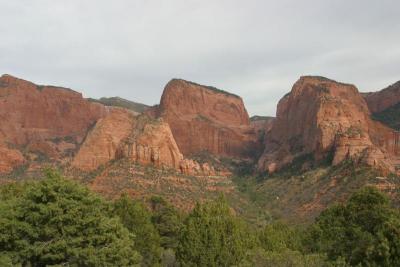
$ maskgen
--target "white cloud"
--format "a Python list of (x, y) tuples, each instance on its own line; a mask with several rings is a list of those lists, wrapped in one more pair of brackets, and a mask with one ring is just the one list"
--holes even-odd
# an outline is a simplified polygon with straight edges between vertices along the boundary
[(96, 97), (116, 95), (148, 104), (158, 103), (164, 86), (169, 79), (178, 77), (226, 89), (242, 96), (250, 114), (274, 115), (277, 102), (282, 95), (288, 91), (301, 74), (319, 74), (338, 80), (355, 84), (362, 90), (367, 91), (380, 89), (400, 79), (398, 72), (400, 61), (400, 21), (397, 13), (400, 7), (400, 2), (393, 0), (372, 1), (318, 0), (245, 1), (233, 0), (208, 1), (190, 0), (123, 0), (107, 1), (103, 0), (67, 1), (42, 0), (32, 1), (24, 0), (14, 1), (0, 0), (0, 73), (9, 73), (39, 83), (67, 86), (83, 92), (85, 96)]

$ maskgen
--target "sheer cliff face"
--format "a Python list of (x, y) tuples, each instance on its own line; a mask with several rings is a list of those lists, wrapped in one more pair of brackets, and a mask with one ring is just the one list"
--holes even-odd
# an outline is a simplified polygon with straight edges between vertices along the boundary
[(95, 123), (100, 118), (106, 114), (106, 108), (102, 105), (88, 102), (87, 100), (83, 99), (81, 94), (71, 90), (63, 88), (50, 86), (39, 86), (27, 81), (21, 80), (8, 75), (3, 75), (0, 79), (0, 117), (2, 122), (0, 125), (0, 132), (2, 137), (11, 142), (18, 145), (24, 145), (33, 140), (42, 140), (59, 137), (70, 137), (78, 142), (86, 135), (87, 129)]
[(198, 153), (202, 151), (207, 151), (213, 154), (233, 157), (244, 158), (252, 156), (256, 148), (256, 143), (257, 137), (254, 129), (250, 126), (249, 117), (241, 98), (237, 96), (211, 87), (203, 86), (182, 80), (173, 79), (167, 84), (164, 90), (157, 112), (153, 112), (164, 119), (170, 126), (175, 139), (180, 149), (184, 155), (189, 155)]
[(65, 155), (69, 151), (76, 149), (79, 142), (81, 142), (87, 131), (96, 121), (107, 113), (107, 109), (102, 105), (91, 103), (82, 98), (81, 94), (68, 89), (50, 86), (39, 86), (27, 81), (16, 78), (9, 75), (2, 75), (0, 79), (0, 141), (2, 150), (8, 153), (2, 153), (0, 160), (1, 169), (8, 171), (24, 162), (22, 153), (17, 149), (22, 149), (27, 153), (33, 152), (42, 154), (54, 159), (59, 159)]
[(259, 169), (273, 172), (292, 162), (296, 158), (300, 156), (311, 155), (315, 161), (320, 161), (328, 157), (332, 157), (334, 166), (346, 159), (351, 158), (364, 161), (371, 165), (393, 170), (385, 148), (376, 143), (379, 138), (376, 129), (377, 125), (370, 120), (370, 113), (365, 101), (354, 86), (340, 83), (321, 77), (302, 77), (295, 84), (290, 94), (286, 95), (278, 104), (277, 117), (266, 139), (266, 148), (259, 162)]
[(400, 80), (392, 85), (380, 91), (371, 93), (364, 93), (363, 96), (364, 97), (371, 112), (372, 113), (377, 113), (385, 110), (399, 103), (400, 101)]

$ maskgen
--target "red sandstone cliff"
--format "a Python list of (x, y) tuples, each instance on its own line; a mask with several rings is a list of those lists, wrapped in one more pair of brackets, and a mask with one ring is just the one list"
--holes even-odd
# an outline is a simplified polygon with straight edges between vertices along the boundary
[(32, 152), (39, 153), (47, 157), (57, 159), (64, 156), (72, 150), (76, 149), (78, 144), (82, 141), (87, 131), (96, 121), (107, 113), (107, 109), (102, 105), (89, 102), (83, 98), (81, 94), (66, 88), (47, 86), (39, 86), (27, 81), (13, 77), (9, 75), (2, 75), (0, 79), (0, 141), (3, 147), (12, 146), (7, 148), (8, 153), (12, 153), (15, 160), (9, 161), (3, 152), (0, 158), (0, 164), (3, 170), (9, 170), (18, 165), (17, 162), (21, 162), (22, 153), (17, 150), (24, 150), (26, 154)]
[(191, 82), (177, 79), (173, 79), (165, 87), (159, 106), (149, 110), (148, 114), (162, 117), (170, 126), (175, 139), (182, 153), (187, 156), (201, 152), (206, 151), (216, 155), (244, 158), (254, 156), (257, 146), (257, 136), (254, 130), (250, 125), (248, 114), (240, 97), (211, 87), (199, 85)]
[(258, 164), (259, 169), (273, 172), (289, 164), (296, 158), (300, 156), (311, 155), (317, 162), (331, 156), (334, 165), (350, 158), (390, 171), (394, 171), (391, 156), (395, 154), (389, 152), (388, 145), (382, 143), (391, 143), (382, 136), (383, 131), (389, 134), (391, 130), (379, 123), (371, 121), (367, 104), (355, 86), (336, 82), (322, 77), (301, 77), (294, 85), (292, 91), (279, 101), (277, 112), (277, 117), (266, 139), (266, 148)]
[(141, 165), (146, 165), (150, 164), (159, 168), (169, 168), (177, 170), (185, 174), (200, 174), (211, 175), (215, 171), (207, 164), (201, 164), (184, 158), (179, 149), (173, 137), (168, 124), (159, 119), (151, 119), (145, 115), (135, 115), (129, 110), (118, 108), (113, 108), (108, 116), (99, 120), (95, 126), (90, 132), (73, 161), (72, 166), (85, 171), (95, 170), (100, 166), (107, 163), (112, 160), (124, 158)]
[(363, 95), (368, 105), (369, 109), (372, 113), (377, 113), (382, 111), (398, 103), (400, 103), (400, 80), (392, 85), (384, 89), (377, 92), (368, 93), (364, 93)]

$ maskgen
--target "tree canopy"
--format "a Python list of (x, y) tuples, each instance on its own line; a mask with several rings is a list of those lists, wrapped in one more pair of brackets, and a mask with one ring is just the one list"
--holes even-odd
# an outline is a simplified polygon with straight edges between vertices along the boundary
[(61, 265), (78, 266), (131, 266), (140, 262), (140, 254), (134, 250), (134, 237), (120, 222), (118, 218), (109, 216), (107, 203), (101, 198), (91, 193), (84, 187), (76, 183), (62, 178), (56, 172), (47, 171), (46, 178), (38, 182), (32, 182), (20, 196), (0, 202), (0, 250), (3, 255), (2, 261), (11, 260), (15, 264), (35, 266)]
[(216, 201), (203, 204), (198, 204), (188, 216), (184, 222), (184, 225), (181, 231), (177, 253), (178, 258), (183, 265), (192, 266), (231, 266), (237, 264), (244, 256), (247, 250), (254, 246), (254, 241), (242, 221), (235, 217), (224, 199), (221, 198)]
[(343, 256), (350, 265), (374, 266), (397, 266), (400, 262), (400, 218), (398, 210), (391, 207), (388, 198), (374, 187), (367, 187), (352, 195), (347, 204), (339, 204), (327, 209), (317, 218), (316, 222), (311, 228), (308, 243), (313, 250), (327, 253), (330, 259), (336, 259)]
[(42, 180), (0, 186), (0, 266), (137, 266), (241, 266), (314, 267), (375, 266), (397, 266), (400, 261), (400, 217), (399, 210), (392, 207), (388, 197), (375, 188), (367, 187), (353, 194), (346, 203), (338, 204), (326, 209), (308, 228), (301, 228), (276, 221), (261, 228), (257, 225), (251, 225), (235, 214), (223, 196), (215, 200), (197, 204), (192, 211), (186, 214), (180, 212), (160, 196), (154, 196), (146, 201), (132, 199), (126, 194), (115, 200), (109, 202), (76, 182), (63, 178), (56, 172), (48, 170)]

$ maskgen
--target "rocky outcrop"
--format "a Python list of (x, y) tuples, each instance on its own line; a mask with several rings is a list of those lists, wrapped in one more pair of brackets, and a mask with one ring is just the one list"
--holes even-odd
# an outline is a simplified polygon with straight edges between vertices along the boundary
[(4, 143), (0, 143), (0, 174), (4, 173), (8, 173), (12, 171), (15, 168), (24, 164), (25, 160), (21, 152), (15, 149), (8, 148)]
[[(102, 105), (95, 103), (91, 103), (84, 99), (80, 93), (65, 88), (50, 86), (40, 86), (24, 80), (8, 75), (2, 75), (0, 79), (0, 141), (11, 144), (16, 148), (12, 150), (16, 160), (21, 158), (20, 152), (15, 152), (15, 149), (20, 150), (24, 150), (24, 153), (35, 153), (53, 159), (59, 159), (70, 154), (72, 150), (75, 150), (86, 134), (89, 128), (100, 118), (106, 115), (108, 109)], [(0, 164), (4, 166), (9, 162), (3, 159)]]
[(178, 79), (173, 79), (165, 87), (161, 100), (160, 105), (149, 110), (148, 114), (161, 117), (170, 125), (173, 134), (179, 148), (185, 156), (189, 156), (204, 151), (217, 155), (242, 158), (251, 157), (257, 149), (257, 136), (254, 130), (250, 125), (248, 114), (240, 97), (212, 87), (204, 86)]
[(378, 113), (383, 111), (399, 103), (400, 103), (400, 80), (392, 85), (384, 89), (377, 92), (369, 93), (364, 93), (363, 96), (365, 99), (372, 114), (373, 113)]
[(107, 116), (99, 120), (94, 127), (88, 134), (85, 140), (73, 160), (72, 165), (74, 167), (87, 171), (93, 170), (115, 158), (116, 151), (121, 141), (128, 137), (132, 131), (134, 116), (128, 111), (123, 109), (113, 108)]
[(152, 120), (145, 116), (139, 116), (134, 120), (132, 130), (128, 138), (124, 139), (118, 147), (116, 155), (117, 158), (127, 158), (142, 165), (151, 164), (160, 168), (165, 167), (179, 169), (180, 163), (183, 159), (183, 157), (173, 137), (169, 126), (161, 120)]
[(277, 117), (266, 139), (266, 148), (258, 164), (259, 169), (273, 172), (291, 163), (297, 158), (310, 155), (316, 163), (328, 158), (333, 158), (332, 164), (338, 164), (346, 159), (350, 159), (362, 161), (374, 166), (394, 171), (386, 148), (377, 143), (379, 138), (376, 130), (377, 124), (371, 121), (367, 104), (355, 86), (336, 82), (322, 77), (311, 77), (307, 76), (299, 79), (293, 87), (292, 91), (279, 101), (277, 112)]
[(214, 175), (214, 169), (207, 164), (201, 164), (183, 157), (175, 141), (168, 124), (161, 119), (152, 119), (145, 115), (137, 115), (125, 109), (114, 108), (108, 116), (99, 120), (95, 126), (90, 132), (73, 161), (72, 166), (85, 171), (92, 171), (114, 159), (128, 159), (132, 162), (142, 165), (150, 165), (160, 168), (165, 168), (174, 169), (188, 175)]

